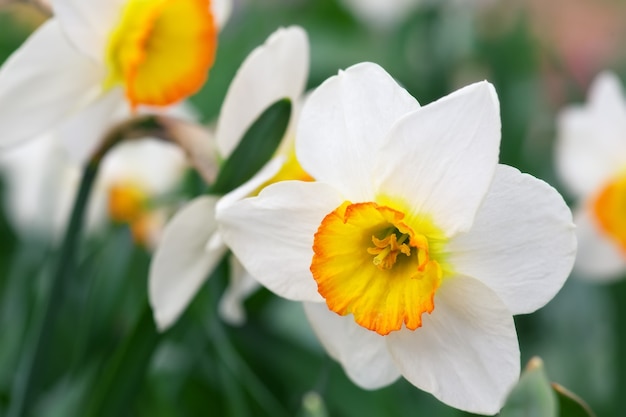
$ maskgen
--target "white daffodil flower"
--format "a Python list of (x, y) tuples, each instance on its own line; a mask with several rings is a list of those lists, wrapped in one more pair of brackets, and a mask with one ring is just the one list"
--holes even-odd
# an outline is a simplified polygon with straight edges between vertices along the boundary
[(146, 138), (122, 143), (113, 148), (103, 159), (95, 189), (100, 198), (94, 197), (98, 201), (105, 202), (109, 220), (114, 222), (129, 225), (134, 242), (150, 250), (155, 249), (161, 237), (163, 230), (172, 210), (171, 204), (159, 203), (158, 199), (166, 197), (180, 186), (188, 165), (184, 152), (174, 144), (150, 138)]
[(578, 198), (579, 204), (574, 213), (580, 247), (575, 266), (582, 276), (600, 280), (618, 279), (626, 270), (626, 102), (620, 81), (613, 73), (600, 74), (590, 87), (588, 102), (583, 106), (573, 106), (563, 110), (558, 119), (558, 133), (556, 154), (558, 171), (562, 180), (572, 194)]
[(97, 145), (99, 134), (111, 121), (111, 116), (123, 104), (127, 117), (140, 107), (151, 106), (169, 106), (197, 91), (203, 84), (212, 65), (217, 44), (217, 30), (227, 17), (230, 5), (229, 0), (52, 0), (53, 17), (36, 30), (16, 52), (12, 54), (0, 69), (0, 146), (11, 146), (57, 128), (64, 132), (61, 136), (68, 139), (67, 147), (83, 163)]
[(532, 312), (546, 304), (561, 288), (574, 263), (576, 243), (570, 211), (559, 194), (547, 184), (508, 166), (498, 164), (500, 137), (499, 101), (491, 83), (472, 84), (423, 108), (378, 65), (363, 62), (333, 76), (310, 95), (301, 113), (296, 136), (296, 154), (303, 168), (314, 178), (315, 182), (287, 181), (269, 185), (258, 196), (227, 204), (218, 203), (216, 211), (222, 237), (252, 276), (281, 297), (304, 302), (305, 311), (315, 331), (328, 353), (341, 363), (349, 377), (362, 388), (373, 389), (388, 385), (401, 376), (451, 406), (476, 413), (496, 414), (520, 374), (519, 348), (512, 315)]
[[(22, 146), (7, 150), (0, 155), (0, 169), (4, 183), (4, 195), (3, 201), (8, 221), (20, 237), (25, 238), (35, 237), (42, 241), (57, 242), (63, 235), (71, 212), (73, 200), (78, 189), (82, 170), (71, 161), (57, 137), (51, 133), (32, 140)], [(91, 204), (87, 213), (86, 231), (90, 233), (102, 227), (105, 219), (97, 204)]]
[[(293, 26), (280, 29), (273, 33), (264, 44), (256, 49), (245, 59), (228, 89), (218, 120), (215, 134), (219, 152), (222, 157), (228, 158), (250, 126), (270, 105), (282, 98), (290, 98), (293, 106), (287, 130), (274, 158), (256, 175), (247, 183), (224, 197), (224, 204), (246, 197), (269, 183), (286, 179), (309, 179), (308, 175), (304, 172), (296, 160), (293, 140), (299, 101), (304, 91), (308, 75), (309, 61), (309, 47), (307, 35), (302, 28)], [(175, 215), (165, 228), (163, 239), (157, 248), (150, 267), (149, 284), (149, 297), (156, 323), (160, 330), (165, 330), (175, 322), (227, 250), (218, 232), (215, 217), (215, 206), (219, 198), (215, 196), (202, 196), (192, 201)], [(241, 322), (245, 317), (240, 303), (258, 284), (233, 260), (231, 285), (221, 301), (220, 310), (224, 319), (233, 324)]]

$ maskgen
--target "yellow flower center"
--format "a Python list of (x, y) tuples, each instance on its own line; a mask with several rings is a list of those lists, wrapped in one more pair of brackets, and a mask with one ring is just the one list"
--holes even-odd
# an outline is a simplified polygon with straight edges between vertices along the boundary
[(626, 256), (626, 174), (625, 174), (608, 183), (601, 191), (593, 202), (592, 208), (598, 225), (605, 234), (619, 246)]
[(282, 181), (292, 180), (307, 181), (315, 181), (302, 167), (297, 159), (295, 151), (295, 145), (293, 142), (287, 152), (286, 157), (287, 157), (285, 162), (279, 171), (269, 180), (264, 183), (253, 192), (251, 196), (255, 196), (259, 194), (261, 190), (270, 185)]
[(135, 182), (126, 181), (113, 184), (109, 189), (108, 209), (111, 220), (117, 223), (128, 224), (132, 233), (133, 239), (137, 244), (148, 246), (155, 224), (150, 211), (148, 194), (143, 187)]
[(110, 88), (119, 84), (124, 85), (127, 98), (134, 109), (139, 104), (163, 106), (176, 102), (195, 92), (202, 86), (213, 63), (217, 44), (217, 29), (210, 7), (210, 0), (128, 0), (117, 27), (111, 32), (106, 51), (106, 59), (109, 72), (104, 88)]
[[(421, 314), (433, 312), (434, 307), (434, 296), (441, 283), (443, 275), (441, 263), (433, 257), (431, 242), (435, 240), (439, 246), (443, 235), (425, 219), (414, 219), (412, 227), (407, 223), (403, 212), (373, 202), (353, 203), (346, 201), (323, 219), (314, 238), (311, 272), (318, 285), (318, 291), (325, 299), (329, 309), (341, 315), (353, 314), (355, 320), (359, 325), (383, 335), (401, 329), (403, 325), (414, 331), (422, 325)], [(428, 236), (419, 232), (417, 226), (428, 232)]]

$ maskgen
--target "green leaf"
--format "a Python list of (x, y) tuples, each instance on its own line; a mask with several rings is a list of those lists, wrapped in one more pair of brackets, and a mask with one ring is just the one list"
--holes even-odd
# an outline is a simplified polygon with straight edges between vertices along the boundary
[(559, 417), (595, 417), (595, 415), (588, 405), (579, 397), (560, 385), (553, 382), (552, 387), (557, 396), (560, 410)]
[(83, 415), (91, 417), (100, 416), (118, 416), (125, 415), (129, 404), (138, 394), (141, 389), (152, 356), (161, 336), (156, 330), (152, 317), (152, 311), (146, 303), (134, 329), (115, 354), (105, 365), (103, 374), (98, 383), (95, 392), (90, 397), (86, 408), (87, 410)]
[(211, 188), (211, 193), (218, 194), (224, 194), (236, 188), (248, 180), (263, 167), (275, 152), (283, 137), (289, 121), (291, 112), (291, 101), (285, 98), (276, 102), (271, 106), (253, 123), (221, 169), (216, 180)]
[(551, 417), (558, 417), (557, 413), (558, 407), (556, 395), (551, 386), (544, 369), (542, 360), (536, 357), (530, 360), (518, 383), (509, 396), (505, 405), (500, 414), (500, 417), (528, 417), (532, 416)]

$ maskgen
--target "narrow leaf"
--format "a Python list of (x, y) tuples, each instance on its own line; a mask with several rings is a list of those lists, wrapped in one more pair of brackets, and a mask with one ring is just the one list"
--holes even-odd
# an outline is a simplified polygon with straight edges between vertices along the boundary
[(224, 194), (236, 188), (248, 180), (263, 167), (275, 152), (285, 133), (291, 115), (291, 101), (287, 99), (281, 99), (268, 108), (250, 127), (227, 161), (223, 165), (214, 183), (211, 188), (211, 192), (215, 194)]

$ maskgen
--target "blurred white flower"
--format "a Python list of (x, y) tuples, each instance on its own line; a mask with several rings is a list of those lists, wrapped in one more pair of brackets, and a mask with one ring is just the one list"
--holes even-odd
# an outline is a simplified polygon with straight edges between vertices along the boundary
[[(81, 177), (81, 169), (69, 159), (56, 135), (48, 134), (39, 137), (21, 146), (0, 154), (0, 167), (5, 185), (3, 200), (10, 225), (23, 237), (35, 236), (40, 239), (58, 241), (64, 232)], [(99, 204), (92, 204), (87, 215), (87, 230), (92, 231), (102, 226), (104, 218), (97, 208)]]
[(162, 231), (172, 211), (172, 206), (158, 200), (166, 197), (180, 186), (185, 172), (188, 166), (184, 152), (174, 144), (154, 139), (147, 138), (122, 143), (113, 148), (103, 159), (95, 192), (106, 196), (102, 200), (106, 201), (106, 211), (110, 219), (115, 222), (129, 225), (135, 242), (151, 250), (155, 248), (161, 236)]
[(530, 313), (546, 304), (560, 290), (574, 263), (576, 243), (570, 211), (559, 194), (545, 182), (498, 163), (500, 136), (499, 102), (492, 86), (486, 82), (470, 85), (423, 108), (378, 65), (365, 63), (353, 66), (324, 82), (308, 99), (301, 114), (296, 137), (296, 151), (299, 161), (315, 182), (287, 181), (267, 186), (257, 197), (217, 204), (217, 218), (223, 238), (250, 274), (273, 292), (288, 299), (302, 301), (311, 324), (329, 354), (341, 363), (349, 377), (362, 388), (374, 389), (390, 384), (401, 376), (451, 406), (476, 413), (495, 414), (501, 407), (507, 394), (520, 375), (519, 350), (512, 314)]
[(124, 0), (52, 0), (53, 17), (36, 30), (18, 50), (12, 54), (0, 69), (0, 103), (6, 104), (0, 113), (0, 146), (9, 146), (59, 128), (61, 137), (68, 141), (68, 149), (73, 152), (80, 162), (84, 162), (97, 145), (100, 135), (115, 112), (123, 105), (125, 118), (141, 106), (169, 106), (197, 91), (203, 84), (212, 65), (217, 44), (217, 28), (221, 26), (228, 13), (230, 0), (192, 0), (160, 1)]
[[(285, 179), (307, 179), (308, 175), (302, 170), (295, 157), (293, 137), (299, 102), (305, 88), (309, 66), (309, 46), (306, 32), (299, 27), (282, 28), (273, 33), (263, 45), (255, 49), (243, 62), (229, 88), (220, 112), (215, 135), (219, 152), (225, 159), (231, 154), (245, 133), (258, 117), (272, 104), (283, 97), (291, 99), (293, 107), (288, 127), (274, 158), (256, 175), (247, 183), (224, 197), (224, 203), (246, 197), (268, 183)], [(163, 331), (175, 322), (227, 250), (218, 233), (214, 214), (218, 196), (201, 196), (191, 202), (176, 214), (165, 230), (163, 238), (152, 260), (149, 279), (149, 296), (156, 324)], [(225, 320), (233, 324), (241, 322), (244, 318), (240, 301), (258, 285), (240, 266), (233, 266), (232, 270), (231, 285), (222, 299), (220, 309)]]
[(358, 19), (372, 27), (382, 29), (389, 28), (402, 23), (405, 20), (420, 7), (432, 6), (437, 7), (454, 5), (467, 8), (481, 8), (494, 2), (497, 0), (341, 0), (345, 7), (349, 9)]
[(620, 81), (614, 74), (606, 72), (599, 75), (590, 87), (588, 102), (582, 106), (571, 106), (562, 111), (558, 120), (558, 133), (556, 154), (558, 171), (568, 190), (578, 198), (578, 207), (573, 211), (580, 245), (575, 266), (585, 277), (602, 280), (617, 279), (626, 272), (626, 102)]
[[(179, 186), (187, 166), (185, 155), (177, 146), (155, 139), (145, 138), (119, 144), (107, 153), (103, 160), (88, 204), (86, 230), (88, 234), (98, 232), (110, 221), (128, 224), (136, 242), (150, 249), (154, 248), (172, 208), (160, 203), (159, 199), (171, 193)], [(68, 155), (61, 143), (57, 134), (47, 134), (0, 155), (0, 169), (5, 181), (5, 202), (7, 214), (11, 224), (21, 236), (35, 235), (56, 242), (61, 238), (69, 219), (82, 174), (82, 167)]]

